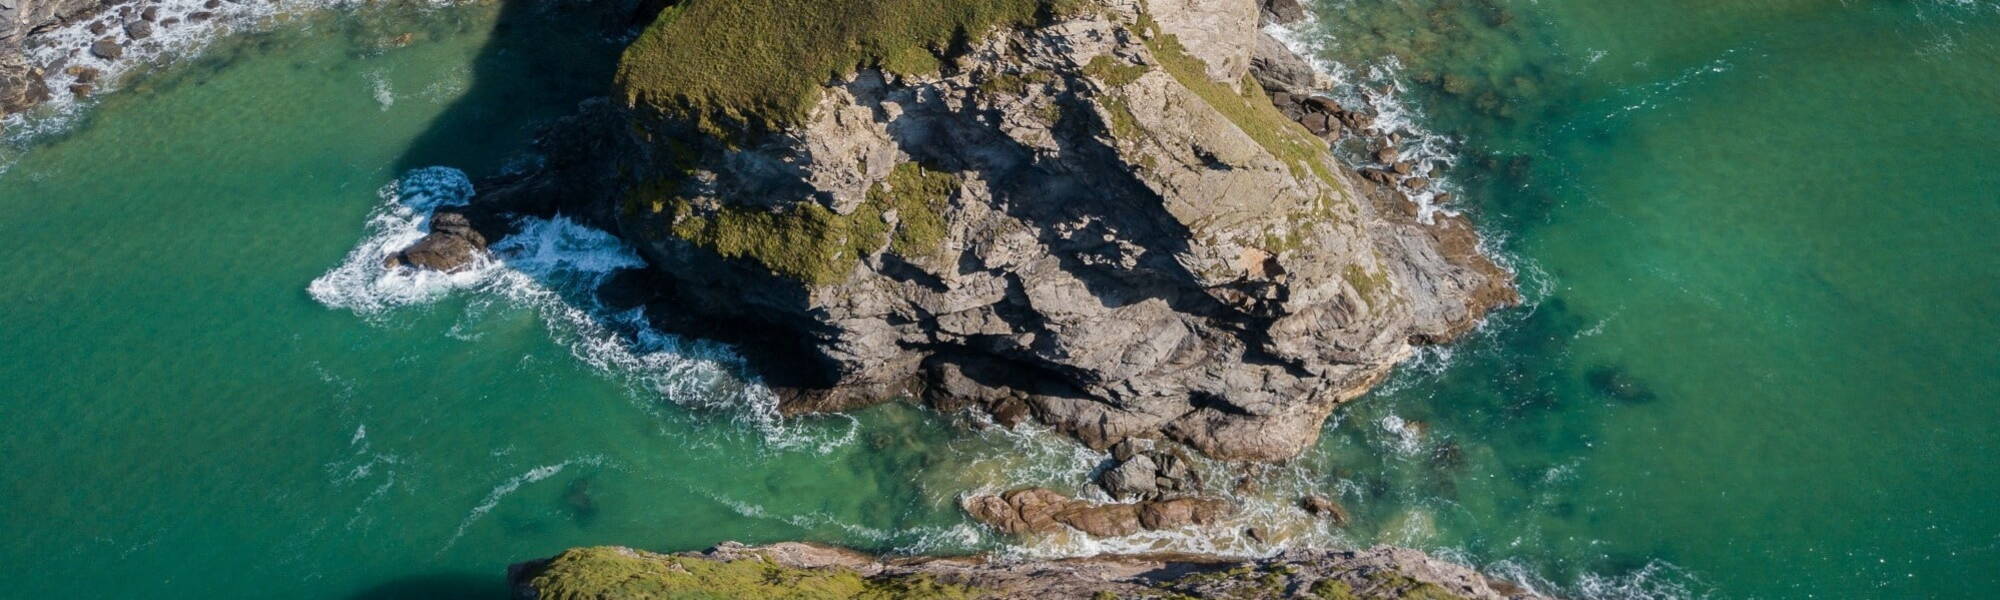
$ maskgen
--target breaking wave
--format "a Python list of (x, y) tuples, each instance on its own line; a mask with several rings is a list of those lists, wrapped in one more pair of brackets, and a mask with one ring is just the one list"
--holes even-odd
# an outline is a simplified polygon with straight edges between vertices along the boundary
[(446, 166), (416, 169), (379, 190), (380, 203), (369, 215), (361, 240), (339, 264), (308, 285), (308, 293), (324, 306), (351, 311), (372, 322), (384, 323), (405, 307), (430, 304), (459, 293), (470, 296), (473, 314), (494, 301), (532, 309), (542, 318), (552, 338), (582, 362), (615, 379), (649, 402), (661, 398), (682, 406), (717, 410), (749, 425), (776, 449), (825, 452), (853, 441), (858, 423), (848, 418), (845, 427), (790, 422), (779, 415), (776, 395), (749, 375), (742, 358), (725, 345), (668, 334), (651, 327), (645, 307), (612, 311), (599, 302), (596, 291), (615, 271), (645, 267), (644, 261), (618, 238), (565, 217), (517, 219), (518, 232), (491, 246), (491, 254), (460, 270), (448, 273), (385, 264), (385, 260), (422, 238), (436, 209), (469, 203), (475, 188), (464, 172)]

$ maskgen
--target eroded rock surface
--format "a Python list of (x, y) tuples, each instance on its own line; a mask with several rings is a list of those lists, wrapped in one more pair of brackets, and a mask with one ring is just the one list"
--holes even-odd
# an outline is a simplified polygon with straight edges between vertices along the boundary
[[(935, 69), (862, 68), (820, 89), (798, 114), (711, 106), (707, 88), (679, 95), (646, 75), (651, 51), (690, 53), (675, 36), (643, 36), (626, 57), (619, 99), (587, 111), (542, 146), (549, 166), (515, 183), (483, 190), (472, 211), (495, 196), (584, 217), (631, 240), (660, 276), (658, 326), (737, 343), (782, 394), (787, 412), (842, 410), (910, 395), (946, 409), (978, 407), (1005, 425), (1033, 418), (1101, 449), (1134, 438), (1167, 438), (1222, 460), (1283, 460), (1304, 450), (1334, 407), (1365, 392), (1419, 344), (1445, 342), (1475, 326), (1488, 310), (1513, 301), (1510, 277), (1479, 252), (1476, 233), (1460, 218), (1420, 221), (1392, 177), (1373, 182), (1333, 158), (1326, 148), (1337, 127), (1366, 118), (1312, 96), (1315, 80), (1259, 30), (1260, 2), (1094, 0), (986, 32), (933, 57)], [(1142, 464), (1127, 478), (1143, 496)], [(676, 18), (699, 18), (699, 5)]]

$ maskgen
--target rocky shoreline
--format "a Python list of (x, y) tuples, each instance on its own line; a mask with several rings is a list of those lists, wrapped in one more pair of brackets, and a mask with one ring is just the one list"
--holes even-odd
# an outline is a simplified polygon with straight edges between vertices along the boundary
[[(408, 263), (450, 270), (507, 233), (503, 214), (564, 214), (621, 234), (653, 267), (616, 278), (609, 294), (625, 305), (656, 305), (655, 326), (737, 344), (791, 413), (845, 410), (907, 396), (945, 410), (977, 408), (1007, 426), (1033, 418), (1100, 450), (1129, 439), (1165, 439), (1222, 460), (1280, 461), (1303, 451), (1333, 408), (1366, 392), (1419, 345), (1449, 342), (1515, 299), (1510, 274), (1480, 253), (1475, 228), (1457, 215), (1423, 215), (1405, 193), (1429, 185), (1398, 158), (1393, 138), (1369, 138), (1368, 115), (1323, 98), (1322, 77), (1260, 28), (1291, 10), (1252, 3), (1106, 2), (1046, 4), (949, 52), (918, 44), (922, 66), (909, 73), (881, 65), (793, 91), (788, 80), (736, 83), (689, 38), (675, 23), (706, 19), (698, 2), (642, 34), (622, 66), (617, 100), (592, 106), (543, 137), (541, 170), (482, 182), (478, 199), (438, 223), (494, 226), (442, 228), (403, 257)], [(1385, 166), (1358, 172), (1331, 157), (1329, 145), (1345, 136), (1361, 137)], [(814, 99), (789, 105), (765, 101), (790, 93)], [(862, 64), (889, 65), (887, 55), (852, 57)], [(650, 64), (671, 56), (675, 69)]]
[(1546, 595), (1410, 549), (1383, 547), (1360, 551), (1292, 551), (1264, 559), (1246, 560), (1180, 555), (1101, 556), (1051, 561), (1005, 561), (986, 557), (884, 558), (833, 547), (792, 542), (756, 547), (727, 542), (702, 553), (660, 554), (614, 547), (572, 549), (550, 558), (517, 564), (509, 569), (509, 581), (516, 598), (535, 600), (582, 598), (888, 598), (923, 599), (1028, 598), (1074, 599), (1305, 598), (1324, 600), (1542, 600)]

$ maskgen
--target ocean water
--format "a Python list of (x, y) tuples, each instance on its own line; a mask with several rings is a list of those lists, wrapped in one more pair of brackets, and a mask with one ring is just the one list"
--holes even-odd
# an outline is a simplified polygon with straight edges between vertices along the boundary
[[(0, 585), (5, 597), (498, 597), (505, 564), (588, 543), (688, 551), (720, 541), (819, 540), (887, 552), (997, 551), (1026, 557), (1154, 548), (1269, 553), (1240, 532), (1254, 523), (1297, 545), (1406, 544), (1447, 554), (1575, 597), (1975, 598), (2000, 582), (2000, 353), (1993, 352), (2000, 258), (2000, 11), (1993, 2), (1449, 0), (1322, 0), (1316, 22), (1285, 34), (1342, 77), (1350, 101), (1380, 103), (1407, 141), (1430, 151), (1454, 196), (1437, 207), (1472, 213), (1523, 280), (1530, 304), (1497, 317), (1467, 342), (1426, 354), (1379, 393), (1340, 412), (1317, 449), (1272, 473), (1243, 518), (1222, 527), (1111, 541), (998, 539), (967, 523), (954, 506), (960, 494), (1031, 484), (1078, 490), (1101, 458), (1044, 432), (979, 429), (977, 419), (890, 405), (852, 415), (781, 421), (726, 348), (646, 331), (635, 314), (601, 310), (590, 291), (604, 272), (637, 260), (611, 238), (561, 219), (533, 222), (490, 263), (464, 275), (416, 277), (380, 270), (379, 255), (418, 232), (430, 209), (463, 199), (473, 176), (507, 169), (534, 130), (605, 88), (621, 40), (601, 34), (610, 22), (585, 3), (377, 4), (247, 24), (235, 35), (129, 77), (118, 92), (0, 150), (0, 316)], [(1358, 517), (1349, 530), (1329, 530), (1288, 507), (1305, 490), (1332, 493)], [(1227, 466), (1208, 465), (1211, 485), (1228, 488)]]

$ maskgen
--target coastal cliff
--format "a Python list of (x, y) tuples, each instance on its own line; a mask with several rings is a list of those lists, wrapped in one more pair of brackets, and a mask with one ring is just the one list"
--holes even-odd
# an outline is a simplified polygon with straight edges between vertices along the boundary
[[(1220, 460), (1275, 461), (1301, 453), (1334, 407), (1367, 391), (1418, 345), (1445, 342), (1473, 328), (1488, 310), (1514, 302), (1510, 275), (1481, 254), (1471, 225), (1452, 215), (1422, 215), (1402, 193), (1425, 183), (1383, 167), (1361, 175), (1328, 152), (1333, 140), (1367, 134), (1364, 115), (1317, 95), (1311, 70), (1259, 29), (1272, 13), (1252, 1), (1045, 0), (825, 2), (687, 0), (666, 6), (624, 54), (613, 100), (594, 104), (543, 138), (540, 169), (482, 183), (473, 204), (438, 219), (434, 235), (391, 261), (447, 270), (508, 231), (503, 214), (564, 213), (616, 232), (640, 250), (652, 268), (619, 276), (607, 290), (623, 305), (657, 304), (656, 326), (737, 344), (791, 413), (844, 410), (909, 396), (943, 409), (978, 408), (1005, 426), (1034, 418), (1099, 450), (1133, 438), (1174, 440)], [(1362, 141), (1393, 163), (1390, 139)]]
[(570, 549), (551, 558), (519, 564), (510, 569), (509, 579), (517, 598), (547, 600), (595, 598), (821, 598), (988, 599), (1009, 598), (1092, 599), (1298, 598), (1325, 600), (1540, 600), (1548, 597), (1413, 550), (1385, 547), (1361, 551), (1292, 551), (1271, 558), (1247, 561), (1179, 555), (1107, 556), (1049, 561), (1007, 562), (977, 557), (888, 559), (837, 548), (792, 542), (754, 548), (728, 542), (706, 552), (665, 555), (614, 547)]

